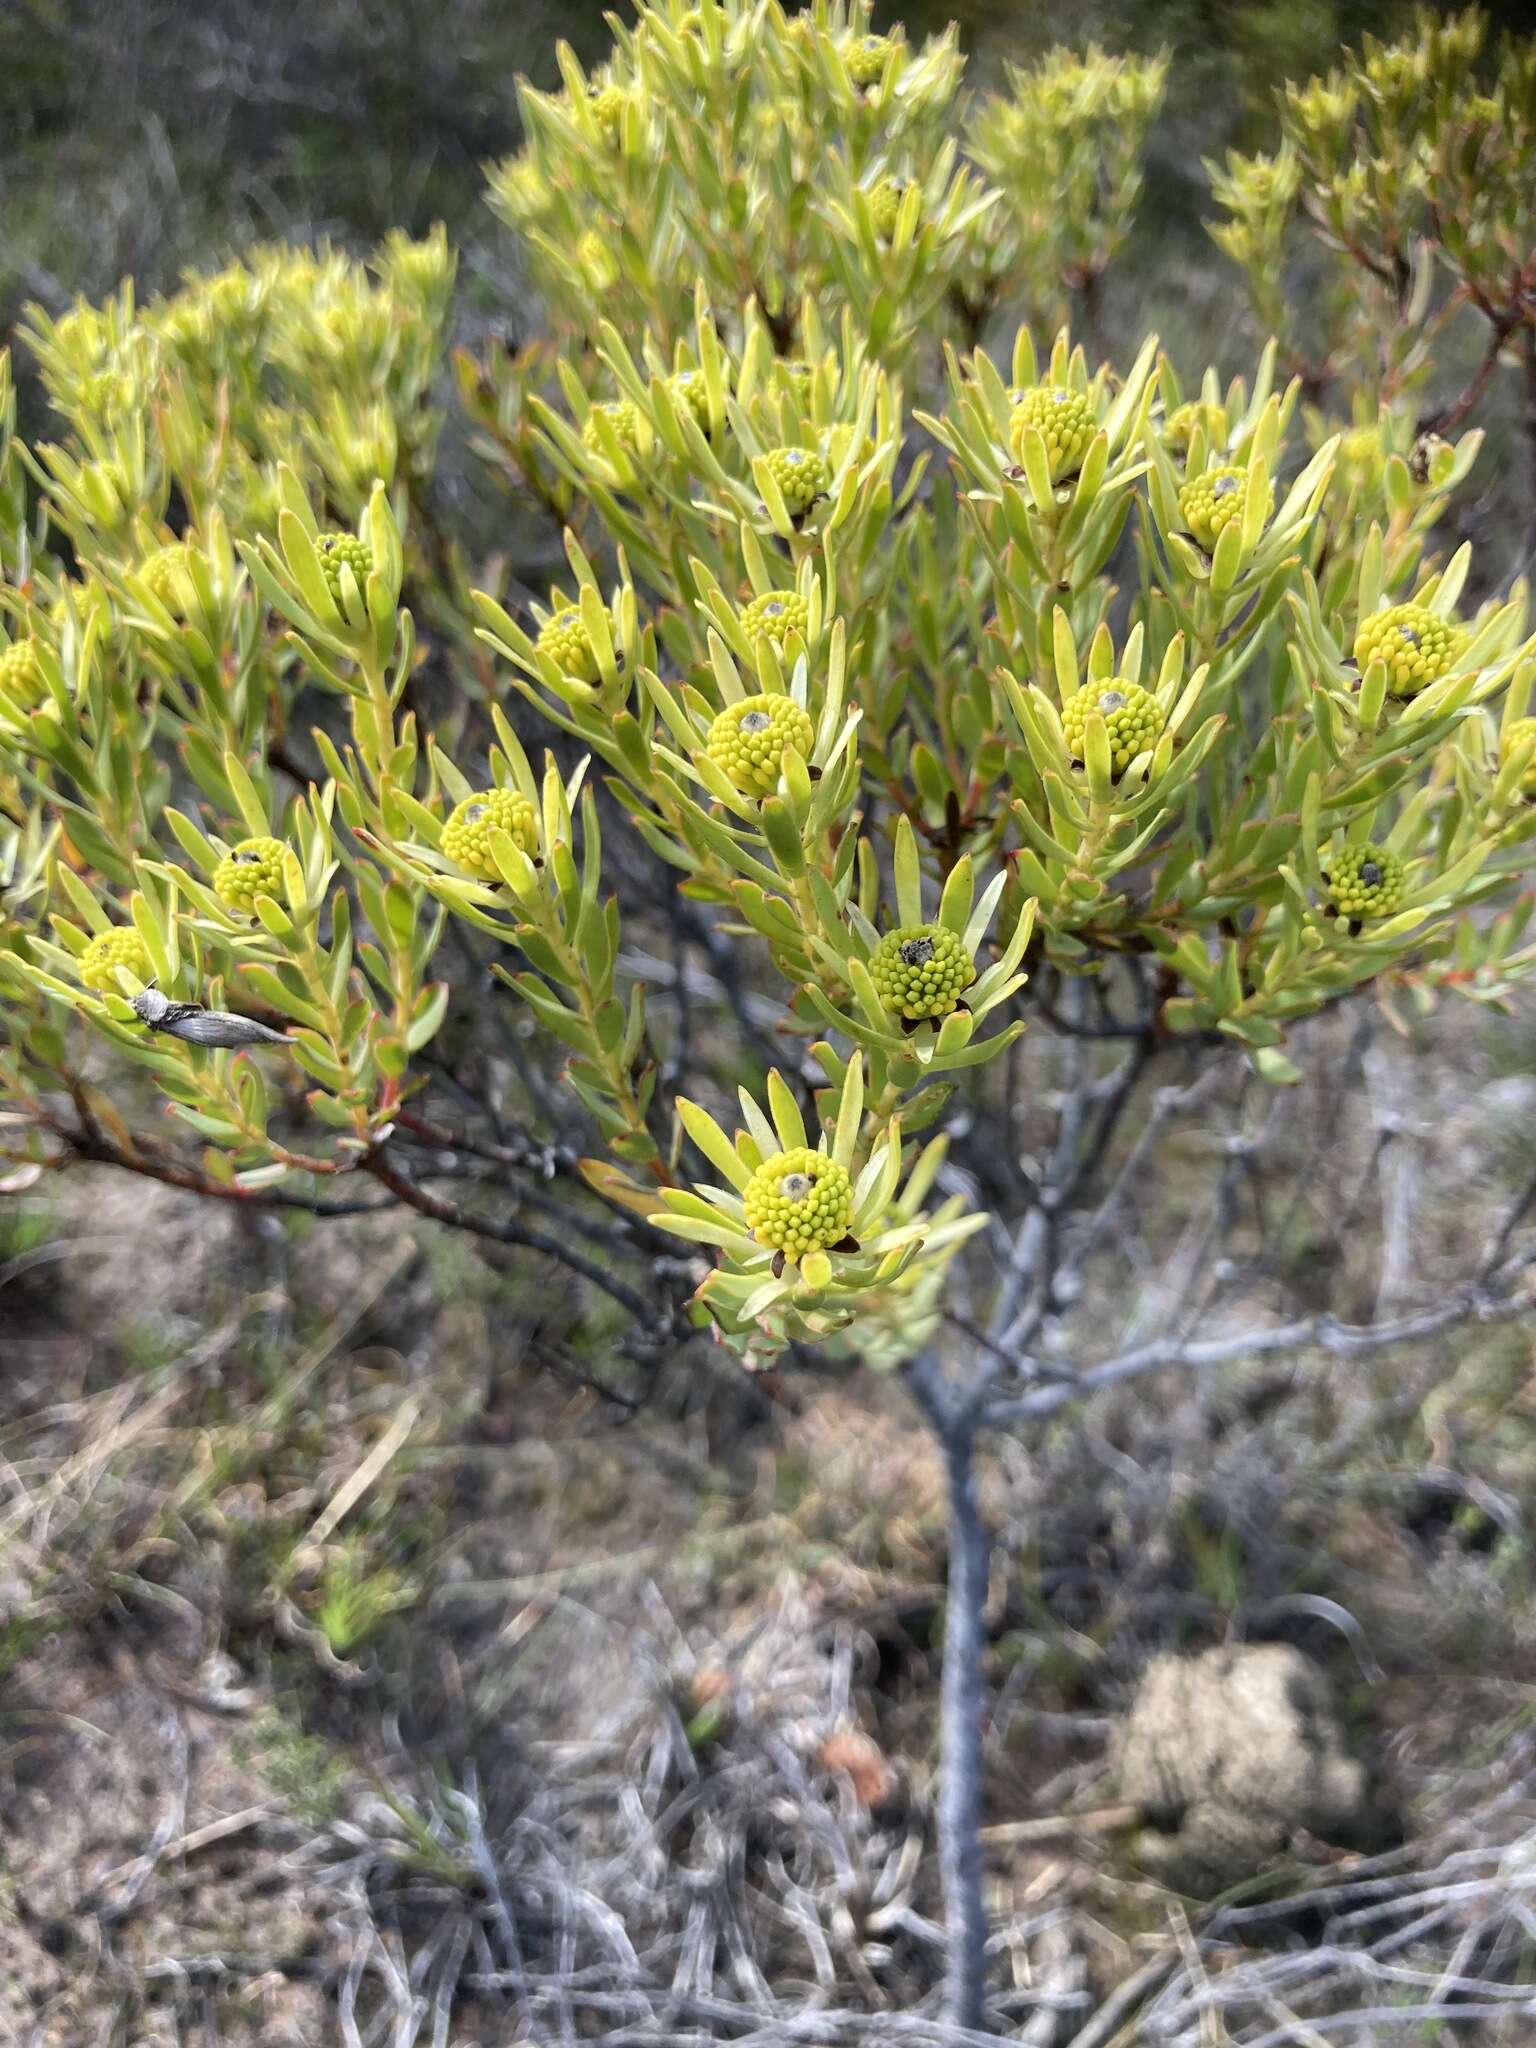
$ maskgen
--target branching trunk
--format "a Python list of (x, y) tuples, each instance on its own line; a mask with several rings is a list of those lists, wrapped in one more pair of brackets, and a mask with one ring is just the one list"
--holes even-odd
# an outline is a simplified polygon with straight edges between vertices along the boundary
[(949, 1945), (945, 2013), (951, 2025), (973, 2029), (982, 2027), (988, 1929), (984, 1890), (984, 1859), (981, 1838), (983, 1758), (982, 1725), (982, 1639), (991, 1545), (977, 1501), (974, 1459), (977, 1427), (969, 1414), (953, 1420), (944, 1434), (949, 1514), (949, 1571), (943, 1646), (938, 1827)]

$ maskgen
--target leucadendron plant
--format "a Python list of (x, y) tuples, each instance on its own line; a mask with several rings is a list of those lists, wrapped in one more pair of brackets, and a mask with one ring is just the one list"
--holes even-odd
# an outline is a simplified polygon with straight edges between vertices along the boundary
[[(1428, 438), (1399, 403), (1421, 373), (1420, 234), (1445, 172), (1499, 176), (1437, 228), (1464, 297), (1527, 344), (1530, 290), (1506, 274), (1503, 227), (1529, 122), (1529, 67), (1512, 58), (1469, 99), (1456, 73), (1465, 22), (1289, 98), (1282, 157), (1223, 173), (1233, 249), (1279, 325), (1278, 234), (1303, 191), (1328, 238), (1386, 273), (1385, 353), (1354, 354), (1357, 406), (1329, 416), (1273, 339), (1236, 380), (1143, 344), (1119, 361), (1007, 306), (1087, 296), (1124, 232), (1163, 68), (1058, 52), (971, 116), (953, 33), (920, 46), (837, 0), (790, 18), (773, 0), (644, 3), (594, 77), (562, 52), (563, 92), (523, 94), (525, 146), (491, 181), (548, 317), (542, 344), (457, 365), (475, 439), (501, 478), (554, 522), (537, 591), (472, 558), (432, 480), (453, 264), (444, 236), (390, 240), (367, 267), (331, 252), (265, 248), (162, 299), (33, 315), (25, 338), (54, 411), (49, 437), (24, 447), (0, 360), (0, 1188), (97, 1160), (215, 1199), (326, 1215), (385, 1204), (561, 1261), (629, 1318), (652, 1356), (701, 1327), (752, 1368), (804, 1353), (904, 1370), (948, 1457), (956, 1528), (944, 1724), (952, 2019), (976, 2025), (984, 1975), (975, 1676), (987, 1561), (969, 1473), (992, 1374), (1017, 1369), (1042, 1414), (1065, 1388), (1017, 1350), (1047, 1311), (1020, 1305), (1044, 1202), (990, 1231), (1004, 1257), (973, 1258), (986, 1204), (949, 1142), (981, 1119), (1012, 1143), (1019, 1034), (1055, 1028), (1089, 990), (1135, 987), (1139, 1043), (1230, 1049), (1270, 1085), (1293, 1080), (1294, 1026), (1355, 992), (1403, 1014), (1449, 990), (1494, 1003), (1534, 961), (1525, 877), (1536, 831), (1536, 656), (1523, 581), (1490, 592), (1469, 550), (1437, 538), (1481, 450), (1452, 408)], [(935, 1379), (929, 1347), (959, 1282), (994, 1294), (982, 1376)], [(686, 947), (703, 943), (712, 967), (699, 994)], [(1351, 168), (1360, 132), (1381, 161)]]
[[(1291, 1079), (1287, 1028), (1355, 988), (1426, 1002), (1441, 981), (1491, 999), (1529, 962), (1523, 900), (1493, 919), (1467, 914), (1514, 891), (1536, 822), (1525, 589), (1469, 604), (1469, 551), (1436, 561), (1431, 531), (1477, 455), (1477, 438), (1362, 463), (1336, 434), (1309, 450), (1273, 344), (1230, 386), (1144, 348), (1119, 367), (1021, 327), (1005, 357), (953, 347), (957, 278), (1089, 274), (1121, 230), (1163, 70), (1057, 57), (987, 107), (968, 132), (991, 186), (963, 161), (954, 37), (915, 48), (848, 9), (646, 6), (593, 80), (565, 56), (562, 95), (524, 94), (528, 144), (493, 180), (570, 352), (533, 388), (515, 363), (489, 406), (532, 489), (566, 519), (567, 577), (531, 607), (460, 588), (411, 537), (438, 426), (431, 399), (453, 278), (445, 239), (390, 240), (368, 271), (334, 254), (268, 249), (141, 308), (129, 291), (28, 332), (59, 422), (57, 439), (21, 447), (5, 386), (0, 771), (4, 816), (7, 1153), (23, 1173), (61, 1156), (63, 1098), (107, 1154), (231, 1195), (370, 1172), (400, 1192), (399, 1117), (426, 1090), (453, 992), (449, 924), (484, 941), (602, 1141), (582, 1170), (602, 1197), (699, 1250), (694, 1313), (753, 1365), (807, 1342), (894, 1366), (934, 1329), (949, 1264), (984, 1220), (956, 1190), (936, 1196), (955, 1091), (1016, 1041), (1030, 967), (1083, 978), (1132, 953), (1158, 964), (1162, 1029), (1235, 1040), (1269, 1082)], [(785, 1067), (707, 1105), (668, 1087), (605, 859), (605, 813), (776, 980)], [(155, 1027), (147, 988), (178, 1004), (238, 1005), (288, 1033), (285, 1057), (202, 1045)], [(425, 606), (463, 605), (454, 653), (470, 710), (423, 726), (413, 587)], [(146, 1148), (117, 1098), (139, 1070), (183, 1134)], [(1039, 181), (1051, 164), (1063, 197), (1055, 234)], [(819, 1073), (810, 1101), (784, 1077)]]
[[(1340, 485), (1383, 471), (1393, 509), (1404, 513), (1427, 473), (1452, 463), (1446, 437), (1477, 413), (1488, 417), (1512, 371), (1523, 377), (1527, 433), (1536, 434), (1536, 328), (1529, 314), (1536, 269), (1529, 223), (1536, 203), (1536, 56), (1528, 39), (1507, 32), (1495, 45), (1481, 9), (1439, 15), (1422, 10), (1411, 34), (1389, 45), (1368, 36), (1328, 74), (1276, 87), (1278, 134), (1273, 150), (1206, 165), (1221, 217), (1209, 232), (1241, 271), (1258, 330), (1276, 336), (1313, 400), (1305, 426), (1314, 443), (1341, 429)], [(1528, 540), (1536, 510), (1527, 497), (1517, 558)], [(1456, 366), (1459, 386), (1446, 387), (1445, 367)]]

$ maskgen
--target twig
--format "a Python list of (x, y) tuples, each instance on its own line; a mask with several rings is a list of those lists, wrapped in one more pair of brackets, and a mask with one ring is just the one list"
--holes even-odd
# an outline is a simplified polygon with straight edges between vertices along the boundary
[[(654, 1329), (658, 1320), (655, 1304), (649, 1304), (621, 1279), (603, 1269), (567, 1243), (512, 1218), (490, 1218), (439, 1197), (405, 1176), (381, 1150), (368, 1156), (365, 1166), (398, 1200), (430, 1219), (491, 1241), (537, 1251), (565, 1265), (618, 1302), (644, 1330)], [(664, 1320), (667, 1328), (672, 1321), (669, 1313)]]
[(1079, 1373), (1074, 1383), (1040, 1386), (1019, 1397), (990, 1404), (986, 1419), (993, 1426), (1053, 1414), (1068, 1400), (1160, 1369), (1200, 1370), (1246, 1358), (1317, 1349), (1335, 1357), (1358, 1357), (1402, 1344), (1420, 1342), (1468, 1320), (1501, 1322), (1536, 1309), (1536, 1297), (1504, 1291), (1536, 1258), (1536, 1250), (1528, 1250), (1488, 1282), (1471, 1282), (1431, 1307), (1385, 1321), (1362, 1325), (1343, 1323), (1330, 1314), (1318, 1314), (1268, 1328), (1255, 1328), (1204, 1341), (1156, 1340)]

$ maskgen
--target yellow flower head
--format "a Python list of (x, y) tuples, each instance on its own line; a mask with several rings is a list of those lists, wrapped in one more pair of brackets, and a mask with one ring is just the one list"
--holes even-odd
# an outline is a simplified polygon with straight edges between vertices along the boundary
[(147, 558), (139, 570), (140, 581), (174, 615), (184, 614), (193, 595), (190, 583), (190, 550), (184, 543), (173, 543), (158, 550)]
[(284, 865), (286, 849), (283, 842), (271, 837), (259, 836), (240, 841), (218, 864), (212, 881), (215, 894), (232, 910), (251, 913), (258, 897), (281, 898), (284, 887)]
[(707, 742), (707, 752), (738, 790), (751, 795), (769, 795), (778, 784), (784, 752), (791, 749), (808, 757), (814, 741), (814, 728), (807, 712), (787, 696), (760, 693), (745, 699), (720, 712), (712, 723)]
[(582, 431), (582, 440), (589, 449), (602, 452), (604, 447), (599, 420), (605, 421), (624, 449), (633, 452), (637, 446), (638, 413), (634, 404), (626, 399), (598, 403), (591, 410)]
[(825, 459), (817, 451), (796, 447), (775, 449), (765, 458), (769, 471), (774, 476), (791, 516), (803, 513), (828, 487), (830, 475)]
[(892, 51), (901, 48), (900, 40), (870, 32), (855, 40), (847, 50), (846, 61), (850, 76), (855, 84), (861, 88), (867, 88), (878, 83), (884, 74), (887, 59)]
[(511, 789), (497, 788), (469, 797), (458, 804), (445, 825), (441, 842), (442, 853), (461, 867), (491, 879), (500, 878), (490, 847), (490, 834), (494, 828), (506, 832), (523, 853), (532, 858), (538, 851), (538, 829), (534, 806), (526, 797)]
[(591, 88), (590, 100), (591, 110), (607, 140), (616, 140), (620, 131), (629, 96), (617, 85)]
[(696, 369), (684, 369), (671, 376), (667, 381), (668, 390), (677, 408), (689, 410), (706, 433), (709, 426), (709, 400), (707, 386), (702, 372)]
[(597, 682), (599, 675), (598, 663), (578, 606), (566, 606), (554, 614), (539, 632), (536, 643), (538, 651), (549, 656), (565, 674), (589, 683)]
[(1196, 400), (1179, 405), (1166, 419), (1163, 430), (1163, 439), (1166, 446), (1176, 454), (1187, 454), (1197, 427), (1204, 427), (1208, 445), (1220, 446), (1224, 423), (1223, 408), (1213, 403)]
[(1114, 677), (1079, 688), (1065, 703), (1062, 714), (1063, 731), (1069, 751), (1075, 760), (1083, 760), (1087, 717), (1096, 711), (1105, 721), (1114, 774), (1121, 775), (1137, 755), (1153, 747), (1164, 725), (1163, 713), (1154, 695), (1143, 687), (1127, 680)]
[(843, 1166), (824, 1153), (802, 1147), (770, 1156), (753, 1174), (742, 1196), (746, 1220), (759, 1244), (783, 1253), (787, 1261), (798, 1262), (812, 1252), (834, 1247), (848, 1235), (853, 1212), (853, 1192), (849, 1174)]
[(793, 592), (776, 592), (754, 598), (741, 612), (740, 622), (748, 640), (755, 643), (766, 636), (780, 646), (791, 632), (805, 636), (808, 624), (808, 606), (806, 600)]
[[(1512, 722), (1502, 736), (1500, 746), (1500, 762), (1505, 762), (1525, 745), (1536, 740), (1536, 717), (1526, 717)], [(1520, 789), (1527, 798), (1536, 798), (1536, 756), (1521, 776)]]
[(929, 924), (898, 928), (884, 935), (870, 959), (870, 973), (885, 1008), (910, 1021), (943, 1018), (956, 1008), (961, 994), (975, 978), (974, 961), (959, 937), (944, 926)]
[(1448, 672), (1455, 660), (1461, 637), (1458, 627), (1419, 603), (1403, 603), (1375, 613), (1360, 624), (1354, 644), (1354, 655), (1363, 675), (1377, 660), (1386, 663), (1389, 695), (1408, 699)]
[(343, 567), (350, 568), (361, 591), (365, 589), (367, 579), (374, 566), (372, 551), (366, 542), (353, 534), (333, 532), (320, 535), (315, 543), (323, 574), (330, 592), (339, 604), (341, 600)]
[[(1249, 472), (1245, 466), (1224, 465), (1209, 470), (1184, 485), (1179, 492), (1178, 505), (1185, 527), (1207, 553), (1213, 552), (1222, 532), (1235, 520), (1241, 520), (1247, 491)], [(1274, 494), (1269, 488), (1263, 518), (1268, 519), (1273, 510)]]
[(44, 678), (34, 642), (30, 639), (22, 639), (0, 648), (0, 699), (8, 699), (23, 708), (30, 709), (43, 694)]
[(1085, 394), (1063, 386), (1038, 386), (1016, 395), (1009, 423), (1009, 437), (1016, 461), (1022, 464), (1024, 457), (1024, 436), (1031, 427), (1040, 431), (1046, 445), (1050, 480), (1053, 484), (1076, 474), (1099, 427), (1093, 406)]
[(1325, 876), (1330, 900), (1340, 917), (1351, 922), (1390, 915), (1397, 907), (1403, 892), (1405, 869), (1397, 856), (1374, 844), (1367, 842), (1345, 846), (1332, 856)]
[(77, 970), (83, 986), (99, 993), (122, 993), (118, 979), (118, 969), (126, 969), (141, 982), (146, 984), (152, 979), (153, 969), (147, 949), (137, 930), (130, 926), (119, 926), (93, 936), (79, 961)]
[(877, 236), (888, 243), (894, 235), (897, 219), (907, 188), (905, 184), (892, 178), (883, 178), (869, 191), (868, 200), (873, 223)]

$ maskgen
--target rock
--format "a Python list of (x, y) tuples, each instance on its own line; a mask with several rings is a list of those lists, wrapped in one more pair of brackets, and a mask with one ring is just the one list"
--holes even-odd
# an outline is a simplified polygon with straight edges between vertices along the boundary
[(1150, 1665), (1115, 1742), (1115, 1772), (1122, 1801), (1139, 1808), (1145, 1824), (1135, 1843), (1136, 1859), (1158, 1878), (1190, 1896), (1211, 1896), (1260, 1872), (1286, 1853), (1301, 1832), (1339, 1846), (1367, 1846), (1377, 1830), (1368, 1771), (1349, 1751), (1325, 1674), (1300, 1652), (1283, 1644), (1217, 1648), (1193, 1658), (1160, 1657)]

